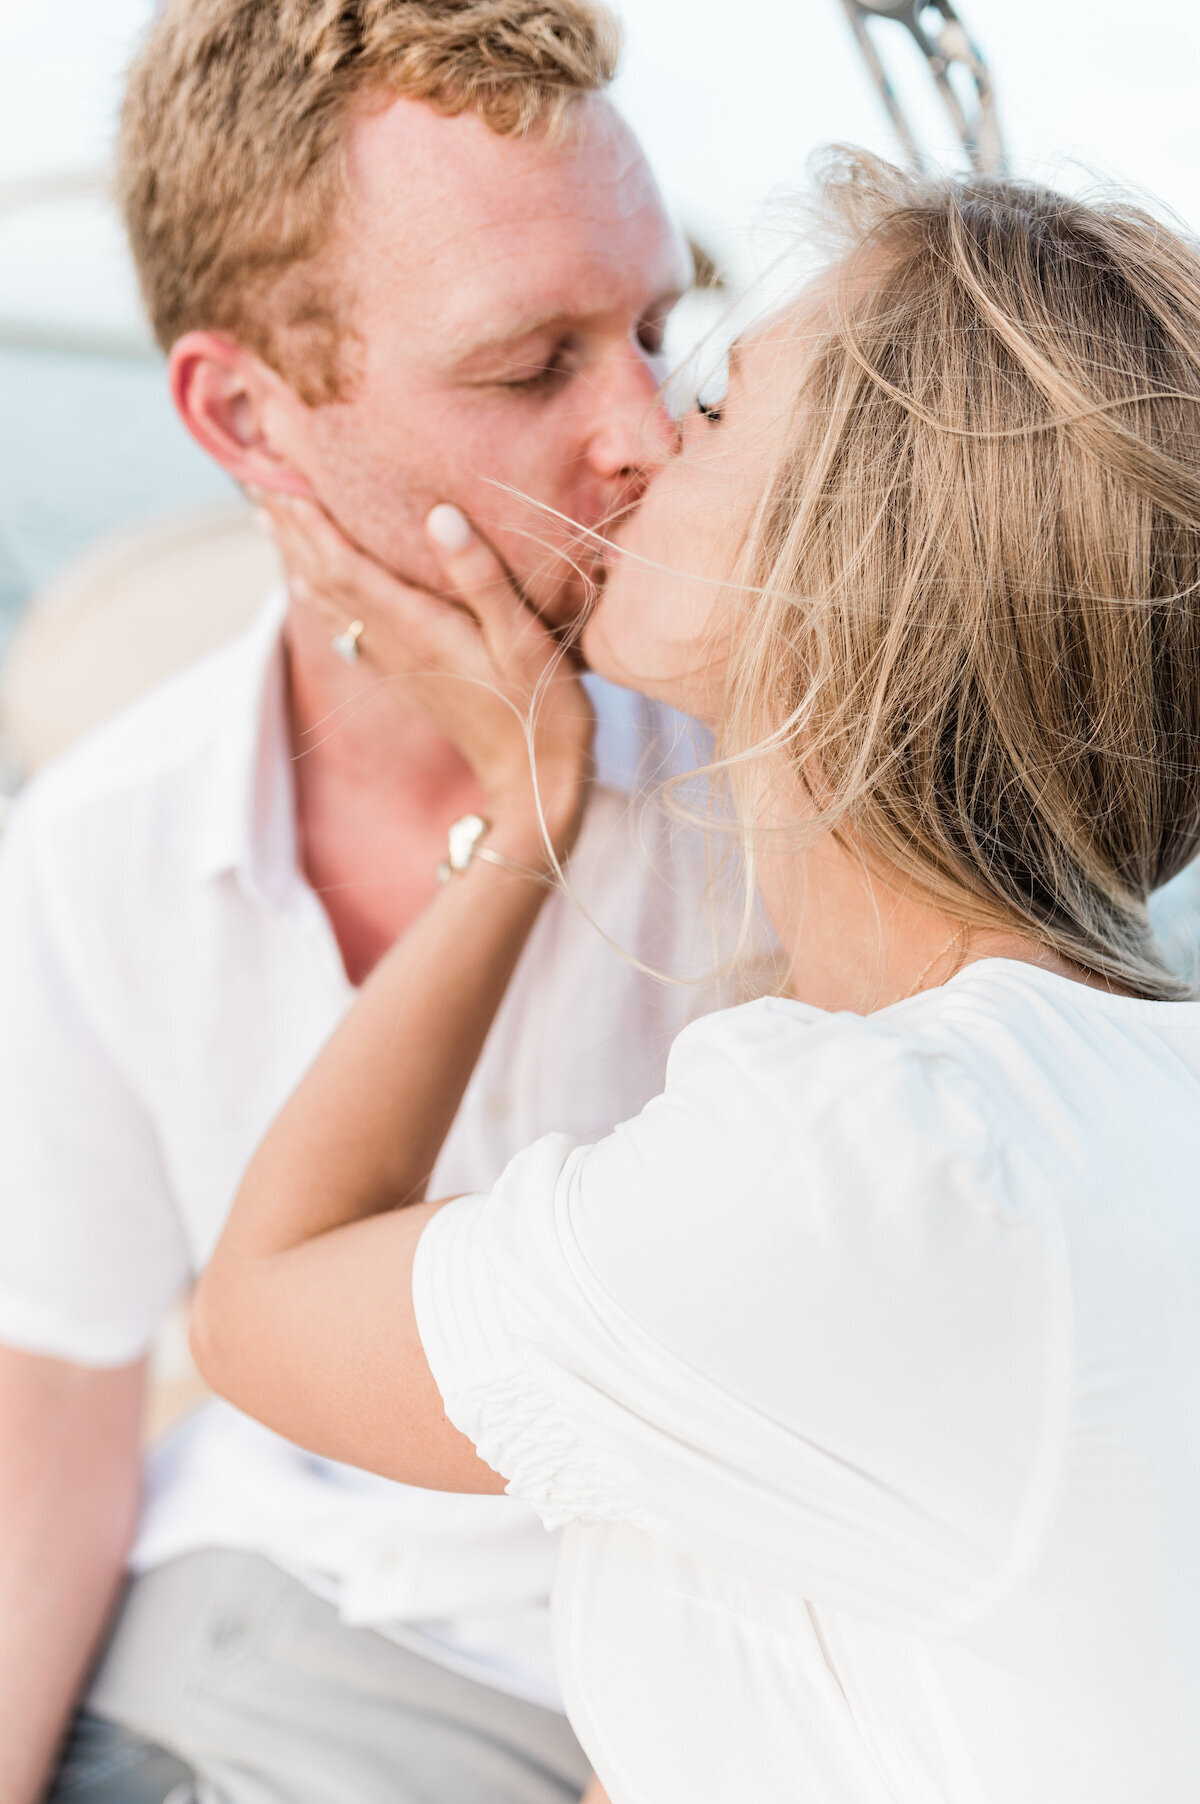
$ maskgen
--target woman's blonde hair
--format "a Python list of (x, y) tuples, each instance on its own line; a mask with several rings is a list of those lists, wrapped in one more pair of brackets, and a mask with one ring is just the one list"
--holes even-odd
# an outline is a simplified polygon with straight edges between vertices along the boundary
[(745, 599), (719, 750), (747, 780), (764, 739), (788, 746), (827, 825), (861, 849), (869, 866), (902, 875), (957, 920), (1021, 931), (1085, 969), (1153, 998), (1187, 993), (1157, 952), (1147, 918), (1147, 897), (1200, 850), (1200, 256), (1180, 235), (1124, 199), (1089, 204), (1010, 181), (914, 179), (864, 156), (839, 152), (822, 185), (823, 210), (842, 234), (830, 289), (812, 321), (790, 430), (737, 571)]

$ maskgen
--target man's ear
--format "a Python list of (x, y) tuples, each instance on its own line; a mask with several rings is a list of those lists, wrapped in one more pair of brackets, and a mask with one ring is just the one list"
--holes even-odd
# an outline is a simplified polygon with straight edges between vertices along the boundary
[(172, 347), (167, 361), (170, 392), (181, 419), (196, 442), (238, 482), (247, 487), (312, 497), (312, 486), (289, 457), (290, 423), (306, 407), (294, 390), (258, 357), (218, 333), (200, 330), (185, 333)]

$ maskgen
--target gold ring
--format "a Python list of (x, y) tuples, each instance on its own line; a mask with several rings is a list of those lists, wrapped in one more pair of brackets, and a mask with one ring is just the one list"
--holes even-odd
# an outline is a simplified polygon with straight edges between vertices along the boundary
[(345, 630), (334, 637), (331, 642), (331, 650), (347, 664), (353, 664), (358, 661), (360, 655), (359, 644), (365, 629), (362, 620), (355, 620)]

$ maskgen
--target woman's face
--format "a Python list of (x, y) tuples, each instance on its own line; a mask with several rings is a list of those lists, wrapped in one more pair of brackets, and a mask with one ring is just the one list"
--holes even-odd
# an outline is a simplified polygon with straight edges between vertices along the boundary
[(724, 398), (693, 409), (679, 428), (677, 449), (654, 476), (637, 511), (612, 534), (615, 546), (604, 588), (583, 633), (582, 648), (590, 666), (601, 675), (713, 724), (721, 709), (732, 625), (740, 597), (727, 584), (744, 534), (773, 469), (794, 400), (800, 362), (798, 310), (792, 310), (734, 348)]

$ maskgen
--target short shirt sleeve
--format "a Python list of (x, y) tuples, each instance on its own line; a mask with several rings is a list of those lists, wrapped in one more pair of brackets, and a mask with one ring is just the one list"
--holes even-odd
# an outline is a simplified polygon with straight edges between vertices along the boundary
[(860, 1020), (767, 1001), (707, 1018), (676, 1041), (665, 1090), (641, 1115), (591, 1147), (551, 1136), (516, 1159), (490, 1194), (450, 1203), (429, 1222), (418, 1250), (413, 1289), (422, 1340), (452, 1420), (550, 1525), (623, 1520), (690, 1555), (809, 1598), (926, 1628), (975, 1614), (1025, 1557), (1033, 1513), (1055, 1453), (1062, 1342), (1054, 1231), (1024, 1186), (1017, 1206), (983, 1098), (956, 1058)]
[(121, 1365), (143, 1353), (166, 1306), (188, 1277), (188, 1254), (171, 1200), (153, 1128), (86, 998), (87, 980), (72, 958), (66, 912), (41, 837), (36, 792), (18, 809), (0, 847), (0, 1340), (21, 1349), (95, 1366)]

